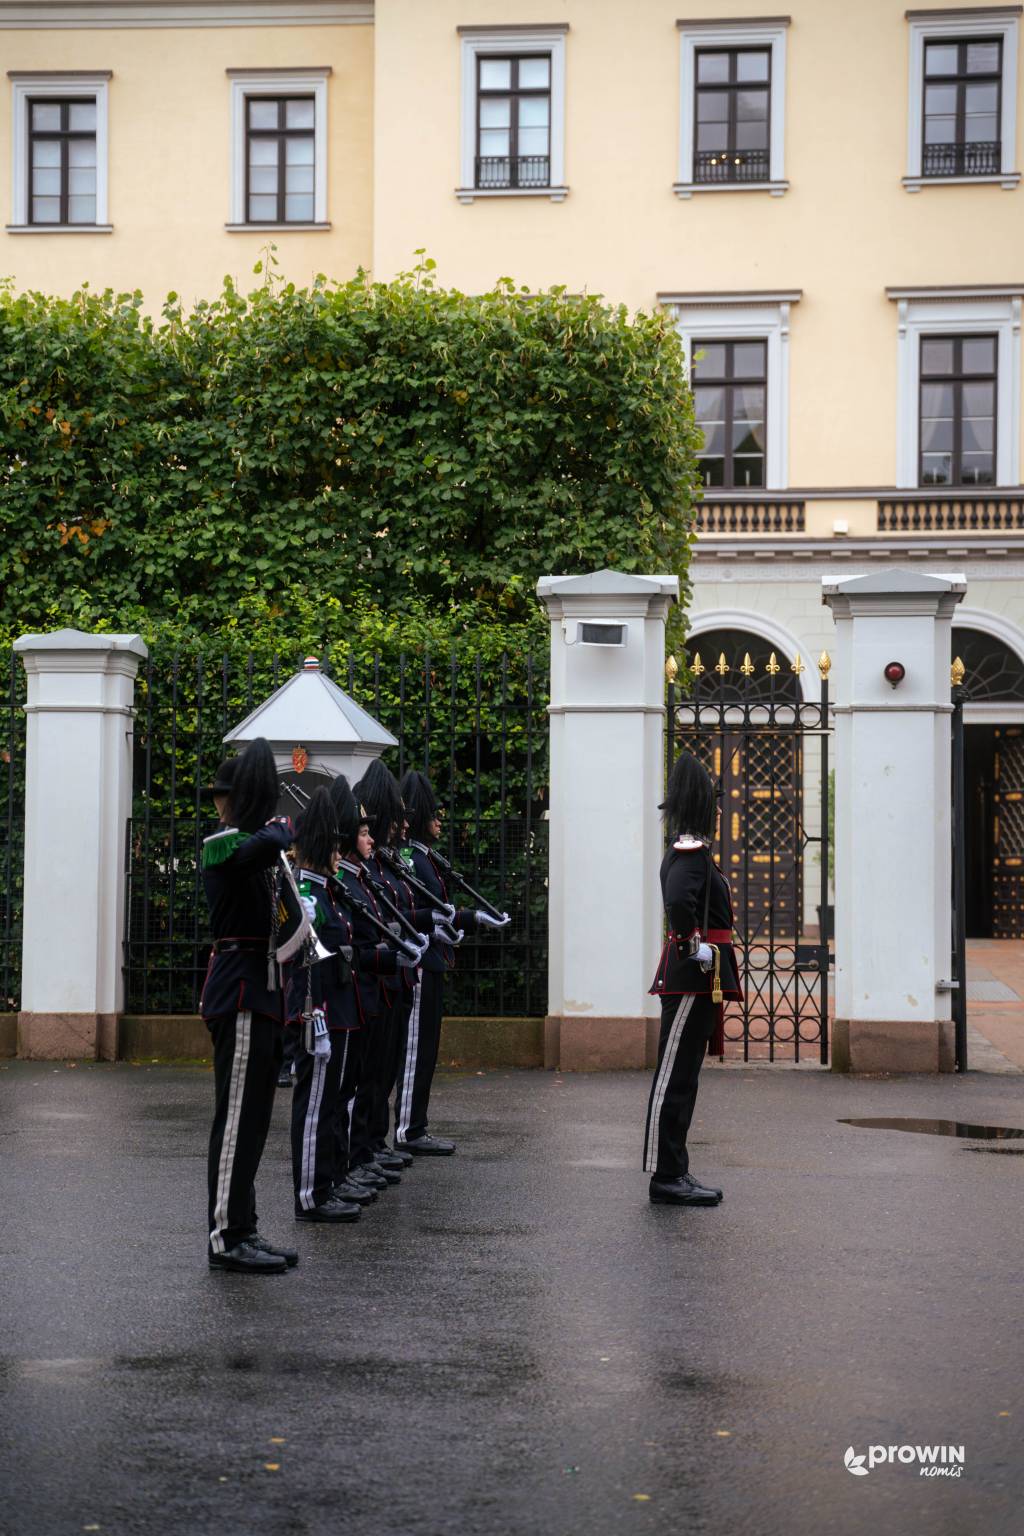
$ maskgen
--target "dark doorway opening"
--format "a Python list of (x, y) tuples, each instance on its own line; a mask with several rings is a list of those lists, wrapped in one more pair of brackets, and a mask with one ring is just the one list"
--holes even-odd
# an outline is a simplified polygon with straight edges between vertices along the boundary
[(965, 725), (965, 775), (966, 929), (968, 938), (993, 938), (992, 858), (994, 819), (994, 799), (995, 727), (983, 725)]

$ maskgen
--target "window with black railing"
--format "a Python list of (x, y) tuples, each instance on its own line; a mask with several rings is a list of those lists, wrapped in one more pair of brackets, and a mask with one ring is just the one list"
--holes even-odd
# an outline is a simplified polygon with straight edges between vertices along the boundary
[(693, 182), (697, 183), (739, 183), (762, 182), (770, 180), (770, 140), (771, 48), (739, 48), (696, 51), (695, 117)]
[(1001, 170), (1001, 148), (1000, 127), (1002, 78), (1002, 44), (999, 38), (931, 41), (925, 44), (922, 174), (926, 177), (997, 175)]
[(475, 186), (481, 190), (548, 188), (551, 181), (550, 135), (551, 129), (551, 57), (547, 54), (480, 56), (477, 62), (477, 149), (475, 161)]

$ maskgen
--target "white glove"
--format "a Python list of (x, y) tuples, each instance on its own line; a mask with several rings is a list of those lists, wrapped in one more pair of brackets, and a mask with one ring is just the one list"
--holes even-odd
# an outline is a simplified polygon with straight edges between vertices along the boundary
[(713, 952), (710, 945), (702, 942), (699, 947), (694, 957), (700, 965), (703, 970), (710, 970), (713, 964)]
[(431, 917), (435, 925), (439, 925), (445, 923), (450, 923), (454, 917), (456, 909), (448, 904), (444, 904), (439, 908), (433, 909), (431, 913)]
[(457, 910), (455, 905), (446, 902), (441, 904), (441, 910), (448, 921), (454, 919)]
[(510, 923), (511, 919), (507, 913), (503, 913), (501, 917), (497, 918), (481, 910), (476, 910), (474, 914), (475, 919), (480, 926), (496, 929), (502, 929)]
[(398, 950), (396, 956), (397, 966), (402, 970), (418, 968), (422, 959), (422, 951), (413, 955), (404, 950)]
[(310, 896), (300, 896), (300, 901), (303, 909), (311, 923), (315, 920), (317, 913), (317, 905), (315, 899)]

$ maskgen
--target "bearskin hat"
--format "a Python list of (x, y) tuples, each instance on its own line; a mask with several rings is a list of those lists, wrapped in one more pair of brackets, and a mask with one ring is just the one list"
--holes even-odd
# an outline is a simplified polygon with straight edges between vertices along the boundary
[(396, 778), (380, 759), (374, 759), (368, 766), (363, 776), (354, 789), (354, 794), (365, 809), (369, 819), (369, 828), (375, 842), (385, 845), (389, 844), (391, 827), (397, 825), (400, 833), (404, 815), (401, 794)]
[(659, 808), (663, 810), (669, 831), (674, 835), (685, 834), (700, 838), (713, 838), (716, 830), (717, 797), (714, 784), (710, 775), (696, 757), (683, 751), (674, 763), (669, 777), (665, 799)]
[(430, 780), (421, 772), (410, 770), (404, 777), (401, 783), (401, 795), (409, 825), (410, 834), (414, 839), (421, 840), (426, 836), (429, 823), (437, 817), (438, 810), (437, 801)]
[(228, 773), (231, 818), (241, 831), (252, 832), (262, 827), (274, 814), (280, 792), (277, 769), (272, 751), (267, 740), (261, 737), (250, 743), (234, 761), (233, 770), (227, 762), (218, 770), (218, 780), (225, 782), (221, 777), (223, 771)]
[(343, 852), (349, 852), (354, 849), (360, 826), (366, 819), (345, 775), (338, 775), (333, 781), (328, 792), (334, 811), (339, 843)]
[(328, 788), (322, 786), (313, 791), (308, 803), (298, 818), (295, 839), (298, 862), (303, 866), (322, 873), (330, 870), (332, 855), (340, 841), (337, 815)]

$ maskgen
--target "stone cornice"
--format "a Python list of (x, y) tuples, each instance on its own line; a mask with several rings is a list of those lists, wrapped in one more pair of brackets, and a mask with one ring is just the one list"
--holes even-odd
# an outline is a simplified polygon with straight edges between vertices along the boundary
[(0, 30), (59, 30), (295, 26), (325, 26), (371, 24), (374, 20), (374, 0), (0, 0)]

